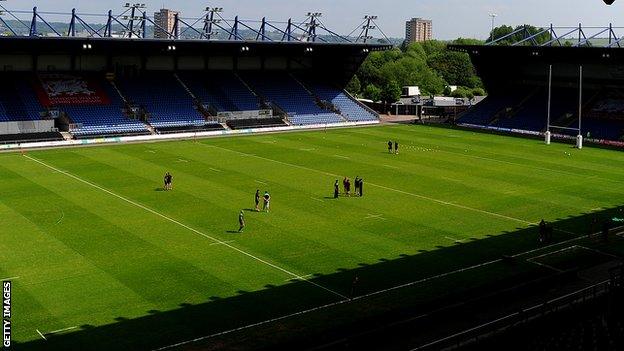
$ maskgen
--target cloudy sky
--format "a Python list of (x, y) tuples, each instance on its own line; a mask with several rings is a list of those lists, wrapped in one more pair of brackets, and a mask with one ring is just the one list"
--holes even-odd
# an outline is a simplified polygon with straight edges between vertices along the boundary
[[(391, 37), (404, 37), (404, 21), (411, 17), (431, 18), (434, 22), (434, 36), (438, 39), (451, 39), (459, 37), (485, 38), (491, 25), (490, 13), (497, 13), (496, 24), (518, 24), (527, 23), (540, 26), (552, 23), (559, 26), (577, 25), (580, 21), (585, 25), (607, 26), (609, 22), (624, 27), (624, 0), (617, 0), (613, 6), (605, 6), (601, 0), (406, 0), (226, 0), (209, 1), (187, 0), (139, 0), (147, 5), (150, 13), (163, 6), (182, 11), (184, 17), (199, 13), (206, 5), (224, 7), (224, 17), (233, 17), (238, 14), (243, 18), (260, 18), (264, 16), (271, 19), (284, 20), (290, 17), (301, 19), (309, 11), (324, 12), (322, 20), (330, 28), (342, 34), (348, 33), (359, 25), (364, 14), (379, 15), (378, 25)], [(43, 11), (70, 11), (73, 6), (80, 12), (92, 12), (103, 13), (110, 9), (119, 10), (126, 0), (9, 0), (1, 4), (10, 9), (28, 9), (36, 5)], [(620, 35), (624, 35), (624, 29)]]

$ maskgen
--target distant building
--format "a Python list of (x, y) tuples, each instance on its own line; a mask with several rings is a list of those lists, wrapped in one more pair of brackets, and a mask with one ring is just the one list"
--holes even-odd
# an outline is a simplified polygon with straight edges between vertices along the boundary
[(158, 12), (154, 13), (154, 22), (158, 26), (154, 28), (154, 38), (159, 39), (169, 39), (169, 33), (171, 33), (174, 27), (175, 21), (175, 16), (180, 13), (178, 12), (167, 9), (162, 9)]
[(406, 22), (406, 42), (409, 44), (417, 42), (422, 42), (427, 41), (432, 39), (432, 22), (433, 21), (419, 18), (413, 18)]

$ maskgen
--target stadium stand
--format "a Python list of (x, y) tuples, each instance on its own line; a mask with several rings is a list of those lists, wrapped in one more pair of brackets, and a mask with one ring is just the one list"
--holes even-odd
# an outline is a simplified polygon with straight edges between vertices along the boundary
[(209, 105), (219, 112), (244, 111), (258, 110), (260, 106), (259, 100), (242, 82), (233, 72), (223, 71), (214, 71), (199, 75), (194, 72), (187, 72), (179, 74), (180, 77), (198, 99), (204, 104)]
[(243, 77), (265, 100), (276, 105), (288, 114), (291, 124), (302, 125), (339, 123), (344, 122), (343, 118), (339, 115), (331, 111), (321, 108), (313, 96), (294, 78), (287, 73), (275, 72), (270, 73), (247, 73)]
[[(513, 129), (543, 132), (546, 128), (547, 105), (548, 93), (544, 87), (530, 92), (519, 90), (502, 95), (491, 95), (461, 116), (458, 123), (462, 123)], [(619, 140), (624, 133), (624, 114), (617, 111), (624, 111), (624, 100), (608, 98), (593, 99), (589, 96), (600, 96), (600, 92), (595, 92), (591, 95), (589, 93), (583, 109), (582, 134), (594, 138), (613, 140)], [(578, 97), (578, 92), (574, 89), (559, 88), (552, 91), (551, 102), (551, 120), (553, 125), (572, 128), (577, 126), (578, 120), (578, 107), (574, 104)], [(557, 133), (575, 136), (576, 132), (556, 129)]]
[(0, 84), (0, 121), (18, 121), (37, 120), (41, 119), (40, 113), (45, 109), (39, 103), (35, 93), (29, 85), (29, 76), (27, 75), (20, 77), (10, 75), (2, 77), (2, 84)]
[(150, 134), (144, 123), (128, 117), (124, 112), (124, 102), (118, 94), (106, 80), (93, 77), (89, 77), (90, 80), (96, 82), (102, 90), (101, 94), (105, 94), (104, 101), (100, 104), (91, 104), (71, 103), (64, 105), (58, 106), (69, 118), (76, 127), (71, 130), (72, 134), (77, 138), (83, 138), (92, 136), (115, 135), (125, 135)]
[(312, 92), (321, 100), (326, 101), (334, 105), (341, 115), (349, 121), (375, 121), (379, 119), (377, 114), (363, 106), (342, 90), (319, 82), (314, 82), (308, 84)]
[(118, 86), (130, 103), (138, 105), (147, 113), (147, 122), (155, 128), (159, 130), (163, 130), (169, 128), (177, 128), (186, 126), (199, 127), (209, 124), (218, 124), (217, 122), (207, 121), (203, 115), (195, 108), (195, 103), (192, 97), (175, 78), (173, 74), (169, 73), (144, 73), (143, 75), (132, 78), (125, 77), (118, 80)]

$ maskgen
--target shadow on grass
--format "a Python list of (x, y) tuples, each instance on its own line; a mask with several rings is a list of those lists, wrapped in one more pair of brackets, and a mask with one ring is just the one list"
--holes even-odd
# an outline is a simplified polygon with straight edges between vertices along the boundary
[[(508, 232), (494, 233), (482, 239), (471, 238), (461, 243), (454, 243), (431, 250), (421, 250), (415, 255), (399, 253), (394, 257), (381, 258), (375, 263), (361, 263), (356, 267), (337, 267), (335, 272), (330, 274), (313, 273), (307, 281), (285, 277), (283, 286), (267, 285), (260, 291), (239, 291), (237, 296), (206, 296), (206, 303), (194, 305), (180, 303), (178, 309), (167, 311), (146, 311), (143, 317), (131, 319), (119, 316), (106, 325), (96, 326), (86, 324), (64, 334), (46, 335), (48, 341), (38, 340), (13, 345), (15, 350), (153, 350), (165, 346), (258, 323), (262, 325), (205, 339), (191, 349), (228, 349), (231, 342), (244, 342), (243, 348), (267, 347), (273, 343), (300, 340), (296, 348), (321, 342), (325, 336), (330, 340), (380, 323), (390, 315), (404, 318), (426, 312), (434, 308), (455, 303), (462, 299), (471, 299), (496, 289), (515, 286), (520, 282), (555, 274), (542, 267), (532, 266), (511, 257), (516, 254), (539, 247), (536, 226), (531, 226)], [(608, 219), (617, 214), (617, 208), (560, 219), (552, 223), (554, 228), (574, 232), (580, 237), (596, 229), (589, 224), (595, 219)], [(319, 287), (325, 287), (345, 296), (356, 297), (436, 276), (444, 276), (413, 285), (408, 295), (403, 288), (349, 301)], [(460, 274), (447, 273), (500, 258), (497, 268), (484, 272), (479, 268)], [(556, 230), (552, 242), (560, 242), (576, 237)], [(392, 304), (397, 297), (404, 298), (414, 298), (414, 304), (396, 306)], [(255, 332), (273, 325), (274, 329), (267, 333)], [(308, 310), (312, 310), (300, 315), (281, 317)], [(419, 332), (425, 334), (431, 332), (423, 327)], [(531, 267), (531, 271), (521, 269), (522, 265)], [(333, 304), (320, 309), (316, 307)], [(277, 318), (274, 322), (262, 323)]]

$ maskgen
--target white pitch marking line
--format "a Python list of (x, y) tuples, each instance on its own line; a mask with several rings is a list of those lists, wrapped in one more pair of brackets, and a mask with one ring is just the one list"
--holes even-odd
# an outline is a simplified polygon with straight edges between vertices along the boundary
[(16, 277), (12, 277), (4, 278), (0, 279), (0, 281), (8, 281), (15, 280), (21, 278), (18, 276), (14, 276)]
[(614, 258), (621, 259), (621, 257), (595, 249), (583, 246), (576, 246), (579, 248), (593, 252), (599, 254), (610, 257)]
[(187, 163), (190, 161), (182, 159), (178, 159), (177, 162), (182, 163)]
[(345, 159), (350, 159), (350, 157), (339, 155), (332, 155), (335, 157)]
[(45, 334), (42, 334), (37, 328), (36, 330), (37, 332), (40, 336), (42, 338), (46, 341), (47, 341), (47, 338), (43, 335)]
[(319, 202), (324, 202), (324, 200), (317, 198), (313, 197), (309, 197), (312, 199)]
[(541, 255), (528, 258), (527, 257), (527, 261), (529, 260), (533, 260), (556, 254), (567, 251), (572, 250), (579, 247), (576, 245), (571, 245), (573, 246), (566, 247), (559, 250), (546, 253)]
[(198, 230), (148, 207), (111, 191), (96, 184), (83, 179), (68, 172), (61, 170), (28, 155), (24, 155), (24, 157), (54, 171), (64, 175), (82, 183), (90, 186), (137, 207), (164, 219), (170, 222), (178, 225), (190, 231), (206, 238), (216, 243), (221, 243), (222, 245), (227, 247), (259, 262), (282, 272), (295, 278), (301, 279), (311, 284), (346, 300), (348, 300), (348, 297), (333, 290), (309, 280), (303, 278), (299, 275), (267, 261), (243, 250), (204, 233)]
[[(538, 224), (533, 222), (532, 222), (484, 210), (474, 208), (453, 203), (425, 196), (396, 189), (368, 182), (369, 185), (375, 187), (407, 195), (437, 203), (444, 205), (463, 209), (513, 221), (528, 225)], [(201, 145), (226, 151), (249, 157), (251, 156), (260, 159), (288, 166), (314, 172), (330, 176), (334, 178), (341, 177), (338, 175), (307, 167), (289, 163), (268, 158), (256, 155), (250, 154), (221, 147), (208, 144), (201, 143)]]
[[(309, 274), (302, 276), (302, 278), (308, 278), (313, 276), (313, 274)], [(298, 278), (294, 278), (292, 279), (288, 279), (284, 281), (290, 281), (294, 279), (296, 279)]]
[(392, 169), (399, 169), (399, 167), (392, 166), (388, 165), (383, 165), (384, 167)]
[(308, 152), (317, 150), (314, 148), (301, 148), (300, 151), (306, 151)]
[(374, 215), (376, 214), (369, 214), (364, 218), (367, 219), (377, 219), (384, 220), (386, 219), (382, 217), (384, 216), (380, 214)]
[(465, 241), (463, 240), (456, 239), (448, 236), (443, 237), (448, 240), (452, 241), (456, 243), (462, 243)]
[(49, 335), (63, 332), (76, 329), (79, 327), (77, 326), (72, 326), (74, 327), (70, 327), (57, 330), (45, 333), (45, 335)]
[(153, 150), (146, 150), (146, 152), (154, 154), (157, 153)]
[(215, 172), (219, 172), (220, 173), (224, 171), (214, 168), (210, 167), (209, 169)]
[(267, 185), (267, 183), (262, 181), (256, 180), (254, 181), (257, 183)]
[(563, 270), (550, 265), (549, 265), (539, 262), (529, 259), (527, 259), (527, 262), (550, 269), (560, 273), (564, 271)]
[(210, 246), (221, 245), (224, 243), (230, 244), (231, 243), (235, 242), (235, 240), (231, 240), (229, 241), (225, 241), (222, 243), (219, 242), (211, 243)]

